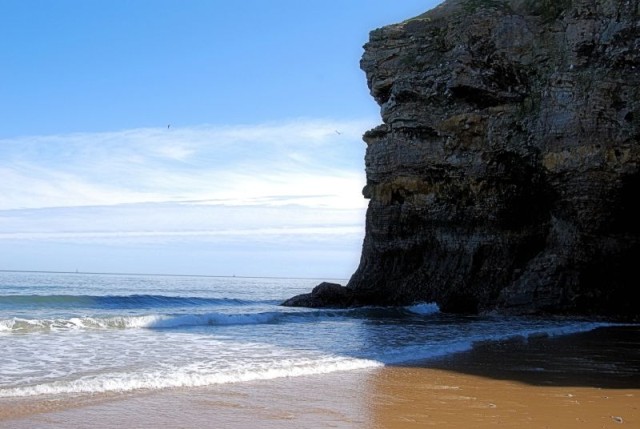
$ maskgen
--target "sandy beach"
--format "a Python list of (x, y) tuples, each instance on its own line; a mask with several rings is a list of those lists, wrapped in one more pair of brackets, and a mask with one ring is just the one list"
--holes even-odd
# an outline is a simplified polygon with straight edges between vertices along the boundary
[(239, 428), (408, 428), (431, 427), (464, 428), (507, 427), (530, 428), (640, 428), (640, 326), (603, 328), (587, 333), (558, 337), (479, 344), (473, 350), (439, 359), (401, 366), (216, 386), (194, 389), (181, 389), (110, 396), (0, 400), (0, 428), (189, 428), (212, 427)]

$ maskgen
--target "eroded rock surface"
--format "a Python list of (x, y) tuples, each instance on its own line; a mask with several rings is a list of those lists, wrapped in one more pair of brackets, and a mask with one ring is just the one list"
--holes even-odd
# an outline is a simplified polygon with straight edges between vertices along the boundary
[(360, 265), (347, 285), (361, 303), (401, 305), (421, 301), (437, 302), (443, 311), (466, 312), (498, 311), (521, 313), (570, 313), (637, 316), (640, 312), (632, 297), (637, 289), (636, 267), (640, 262), (640, 171), (640, 0), (451, 0), (417, 18), (372, 31), (361, 62), (372, 95), (381, 107), (382, 125), (365, 132), (367, 185), (362, 193), (370, 200), (366, 222), (366, 233)]
[(285, 301), (282, 305), (296, 307), (323, 308), (344, 308), (356, 305), (355, 296), (352, 290), (339, 284), (327, 282), (323, 282), (314, 288), (311, 293), (298, 295)]

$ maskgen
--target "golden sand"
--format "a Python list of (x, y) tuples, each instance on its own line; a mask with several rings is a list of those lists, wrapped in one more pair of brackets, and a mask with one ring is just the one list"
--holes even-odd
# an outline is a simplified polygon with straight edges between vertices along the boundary
[(606, 389), (586, 387), (533, 386), (514, 381), (498, 380), (443, 370), (407, 368), (384, 371), (375, 384), (382, 386), (376, 391), (385, 392), (386, 402), (378, 395), (374, 396), (370, 428), (416, 428), (433, 426), (447, 428), (468, 428), (473, 429), (501, 427), (514, 428), (613, 428), (625, 423), (625, 427), (640, 427), (640, 389)]

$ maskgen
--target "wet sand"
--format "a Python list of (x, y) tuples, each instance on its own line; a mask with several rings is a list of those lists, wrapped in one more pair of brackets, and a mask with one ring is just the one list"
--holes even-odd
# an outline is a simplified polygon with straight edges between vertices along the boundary
[(190, 428), (213, 427), (236, 428), (405, 428), (436, 427), (477, 429), (494, 426), (525, 428), (640, 428), (640, 326), (599, 329), (589, 333), (568, 336), (481, 344), (471, 351), (439, 359), (402, 366), (190, 389), (179, 389), (148, 393), (72, 398), (40, 398), (36, 400), (0, 400), (0, 428)]
[(640, 428), (640, 327), (617, 327), (597, 330), (587, 333), (554, 338), (539, 338), (478, 345), (472, 351), (425, 363), (429, 368), (407, 367), (391, 373), (387, 380), (379, 380), (378, 384), (388, 393), (389, 405), (376, 405), (376, 419), (372, 427), (388, 428), (437, 426), (451, 428), (487, 428), (495, 426), (525, 428), (610, 428), (619, 427)]

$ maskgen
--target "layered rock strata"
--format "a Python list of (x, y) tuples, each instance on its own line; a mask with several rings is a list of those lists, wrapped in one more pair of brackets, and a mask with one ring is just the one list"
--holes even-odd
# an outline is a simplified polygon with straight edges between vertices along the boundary
[(494, 310), (516, 313), (568, 313), (637, 316), (640, 312), (635, 302), (636, 267), (640, 262), (640, 76), (640, 0), (449, 0), (424, 15), (371, 32), (361, 63), (371, 94), (380, 106), (383, 124), (365, 133), (367, 184), (362, 193), (370, 200), (366, 218), (366, 232), (360, 264), (347, 285), (349, 304), (405, 305), (418, 301), (436, 302), (443, 311), (475, 313)]

